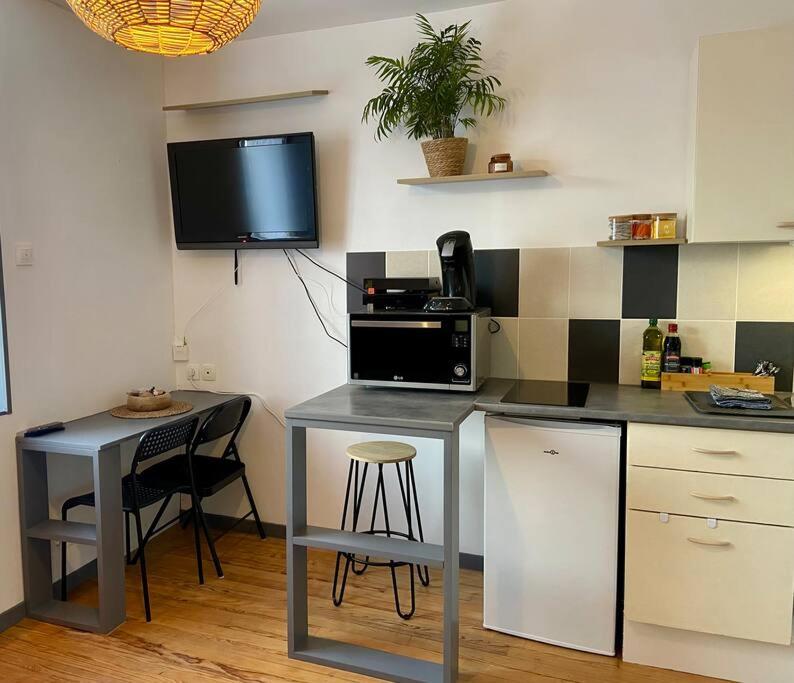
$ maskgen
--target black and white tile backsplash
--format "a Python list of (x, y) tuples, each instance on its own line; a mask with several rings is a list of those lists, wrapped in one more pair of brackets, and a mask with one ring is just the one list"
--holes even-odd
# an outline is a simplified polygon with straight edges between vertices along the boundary
[[(794, 247), (784, 244), (714, 244), (619, 249), (594, 247), (480, 250), (475, 252), (478, 283), (478, 305), (489, 306), (503, 329), (492, 338), (492, 375), (512, 378), (567, 379), (638, 384), (642, 334), (650, 317), (657, 317), (664, 332), (668, 322), (678, 321), (685, 353), (711, 360), (716, 370), (750, 371), (759, 359), (771, 359), (783, 368), (777, 382), (778, 390), (791, 391), (794, 380)], [(347, 277), (356, 282), (373, 276), (420, 277), (440, 275), (437, 251), (359, 252), (347, 254)], [(348, 310), (361, 310), (361, 295), (350, 288), (348, 298)]]

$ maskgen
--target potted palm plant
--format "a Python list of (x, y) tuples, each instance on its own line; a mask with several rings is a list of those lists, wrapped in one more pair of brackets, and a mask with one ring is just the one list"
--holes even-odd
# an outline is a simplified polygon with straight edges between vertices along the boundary
[(423, 15), (417, 13), (416, 22), (422, 39), (407, 57), (393, 58), (378, 56), (370, 56), (365, 63), (376, 69), (377, 76), (386, 85), (382, 92), (368, 102), (363, 112), (362, 121), (377, 120), (376, 140), (388, 138), (398, 128), (403, 128), (410, 139), (423, 140), (422, 147), (431, 177), (462, 175), (468, 142), (466, 137), (455, 137), (456, 130), (461, 127), (465, 130), (477, 126), (477, 116), (489, 116), (504, 109), (506, 100), (494, 92), (502, 84), (495, 76), (483, 74), (483, 61), (481, 55), (481, 42), (469, 34), (470, 22), (452, 25), (438, 32)]

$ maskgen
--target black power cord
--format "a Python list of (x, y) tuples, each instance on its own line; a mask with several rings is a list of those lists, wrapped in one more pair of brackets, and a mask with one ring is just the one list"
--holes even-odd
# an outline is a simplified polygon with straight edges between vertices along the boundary
[(354, 288), (366, 294), (367, 292), (363, 287), (349, 280), (334, 272), (317, 261), (299, 249), (294, 250), (317, 267), (336, 278), (344, 282), (349, 286)]
[(298, 270), (296, 265), (285, 248), (283, 252), (289, 263), (291, 268), (303, 287), (303, 288), (315, 314), (323, 329), (326, 335), (335, 342), (347, 349), (347, 344), (346, 344), (331, 333), (322, 317), (305, 281)]

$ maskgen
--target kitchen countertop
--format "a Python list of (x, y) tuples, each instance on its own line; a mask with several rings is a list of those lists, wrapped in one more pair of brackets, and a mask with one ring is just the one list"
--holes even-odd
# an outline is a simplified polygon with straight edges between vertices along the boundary
[[(589, 419), (773, 432), (794, 433), (794, 419), (780, 419), (752, 416), (705, 415), (697, 412), (688, 403), (683, 393), (654, 391), (635, 386), (592, 383), (585, 407), (571, 407), (504, 403), (500, 400), (512, 386), (513, 380), (493, 378), (487, 381), (481, 390), (472, 394), (464, 393), (368, 387), (344, 385), (287, 410), (286, 418), (340, 422), (351, 421), (362, 424), (443, 431), (454, 431), (467, 416), (475, 410), (521, 416), (555, 419)], [(791, 400), (793, 394), (777, 393), (783, 400)]]

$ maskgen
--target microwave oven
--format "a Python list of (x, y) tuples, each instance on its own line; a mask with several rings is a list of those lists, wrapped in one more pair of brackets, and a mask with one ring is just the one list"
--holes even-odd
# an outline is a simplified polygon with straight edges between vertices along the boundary
[(348, 383), (358, 385), (476, 392), (488, 376), (490, 361), (490, 309), (480, 309), (472, 312), (395, 312), (353, 313), (349, 317), (348, 352)]

